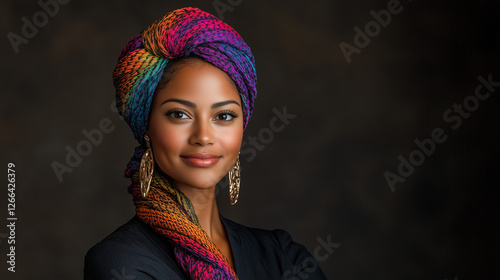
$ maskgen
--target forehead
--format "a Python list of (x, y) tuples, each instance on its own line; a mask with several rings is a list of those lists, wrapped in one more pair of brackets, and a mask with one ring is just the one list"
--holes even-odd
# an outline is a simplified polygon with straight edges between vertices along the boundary
[(217, 67), (209, 63), (202, 60), (196, 60), (179, 67), (170, 81), (160, 90), (156, 94), (155, 99), (165, 100), (171, 98), (176, 98), (183, 99), (202, 104), (205, 103), (209, 104), (226, 100), (234, 100), (240, 103), (240, 96), (234, 83), (228, 75)]

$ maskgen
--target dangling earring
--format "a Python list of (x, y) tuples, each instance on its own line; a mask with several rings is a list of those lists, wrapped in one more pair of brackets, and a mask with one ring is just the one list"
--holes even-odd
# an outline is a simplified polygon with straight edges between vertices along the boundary
[(240, 186), (240, 167), (239, 154), (235, 164), (231, 170), (229, 172), (229, 191), (230, 201), (231, 205), (235, 205), (237, 202), (239, 194)]
[(150, 189), (150, 186), (154, 169), (154, 165), (153, 154), (151, 149), (149, 136), (145, 135), (144, 138), (146, 140), (147, 150), (143, 155), (141, 159), (140, 168), (140, 172), (139, 177), (140, 181), (141, 191), (143, 198), (146, 198)]

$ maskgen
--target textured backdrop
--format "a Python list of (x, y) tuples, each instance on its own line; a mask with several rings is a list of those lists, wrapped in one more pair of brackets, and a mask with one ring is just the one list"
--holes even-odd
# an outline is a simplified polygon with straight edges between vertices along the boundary
[[(252, 49), (257, 62), (258, 90), (255, 112), (244, 137), (246, 143), (242, 152), (242, 187), (238, 204), (230, 208), (226, 184), (220, 184), (219, 204), (223, 215), (248, 226), (286, 229), (314, 254), (329, 279), (492, 279), (500, 277), (499, 139), (500, 47), (500, 6), (498, 1), (377, 1), (251, 1), (233, 0), (159, 1), (5, 0), (0, 11), (1, 47), (1, 155), (5, 173), (9, 162), (15, 163), (15, 232), (4, 226), (0, 227), (0, 279), (82, 279), (83, 258), (89, 248), (133, 216), (134, 210), (123, 172), (136, 144), (130, 131), (113, 108), (114, 92), (111, 77), (119, 52), (128, 40), (166, 12), (185, 6), (196, 6), (222, 18), (239, 32)], [(0, 224), (8, 224), (8, 184), (3, 181)], [(15, 274), (8, 270), (9, 240), (15, 240)], [(121, 268), (117, 268), (117, 280), (122, 279)]]

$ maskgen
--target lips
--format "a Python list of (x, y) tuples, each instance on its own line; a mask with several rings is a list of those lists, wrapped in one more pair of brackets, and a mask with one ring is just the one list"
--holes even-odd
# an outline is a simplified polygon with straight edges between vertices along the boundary
[(214, 165), (219, 161), (220, 157), (220, 156), (215, 155), (211, 154), (193, 153), (192, 154), (182, 155), (181, 158), (188, 164), (194, 167), (199, 167), (203, 168), (210, 167)]

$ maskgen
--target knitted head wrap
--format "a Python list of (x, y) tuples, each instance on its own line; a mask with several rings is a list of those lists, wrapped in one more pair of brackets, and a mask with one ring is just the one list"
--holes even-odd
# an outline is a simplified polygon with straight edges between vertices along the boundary
[(140, 160), (146, 149), (143, 137), (148, 125), (148, 120), (153, 96), (165, 68), (171, 59), (177, 59), (192, 56), (197, 56), (222, 70), (229, 75), (234, 82), (240, 94), (242, 102), (244, 129), (246, 127), (253, 110), (256, 93), (256, 75), (253, 56), (250, 49), (236, 31), (214, 16), (195, 8), (182, 8), (169, 13), (148, 27), (140, 34), (131, 39), (120, 54), (118, 63), (112, 75), (116, 89), (117, 108), (131, 128), (135, 137), (140, 143), (128, 165), (124, 175), (132, 180), (129, 190), (133, 197), (137, 216), (157, 232), (167, 238), (175, 247), (175, 253), (178, 264), (191, 279), (238, 279), (227, 260), (201, 227), (190, 200), (172, 184), (166, 174), (156, 170), (153, 175), (150, 192), (147, 197), (143, 198), (140, 189), (139, 172)]
[(235, 30), (214, 16), (195, 8), (184, 8), (173, 11), (151, 25), (140, 34), (131, 39), (120, 54), (118, 63), (113, 74), (113, 78), (116, 89), (116, 102), (119, 112), (132, 129), (134, 136), (140, 143), (144, 144), (143, 139), (148, 123), (150, 108), (155, 90), (169, 60), (195, 55), (216, 66), (228, 74), (235, 83), (241, 96), (242, 102), (244, 128), (246, 128), (254, 107), (254, 100), (256, 96), (256, 82), (255, 61), (250, 49)]

